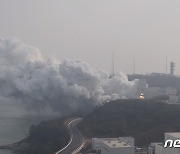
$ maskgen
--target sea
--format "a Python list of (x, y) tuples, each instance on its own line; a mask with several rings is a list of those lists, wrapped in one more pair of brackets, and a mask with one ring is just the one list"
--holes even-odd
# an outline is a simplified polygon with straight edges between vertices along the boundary
[[(0, 145), (5, 145), (14, 143), (21, 140), (27, 136), (29, 132), (29, 129), (31, 125), (35, 125), (41, 122), (41, 121), (49, 119), (50, 118), (46, 117), (30, 116), (19, 114), (21, 110), (17, 109), (17, 106), (13, 106), (12, 104), (6, 103), (0, 103)], [(0, 154), (13, 154), (11, 151), (7, 150), (0, 150)]]
[[(4, 118), (0, 119), (0, 145), (5, 145), (14, 143), (21, 140), (27, 136), (28, 135), (30, 126), (34, 124), (34, 125), (39, 123), (43, 120), (46, 120), (43, 118), (29, 117), (25, 117), (23, 118)], [(12, 152), (8, 150), (0, 150), (0, 154), (12, 154)]]

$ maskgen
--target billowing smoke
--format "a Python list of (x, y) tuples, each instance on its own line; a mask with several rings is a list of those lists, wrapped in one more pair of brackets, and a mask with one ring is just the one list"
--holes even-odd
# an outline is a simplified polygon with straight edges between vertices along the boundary
[(117, 73), (114, 77), (110, 78), (110, 74), (106, 72), (102, 71), (96, 71), (90, 66), (86, 63), (81, 60), (76, 60), (66, 59), (61, 62), (57, 60), (53, 59), (45, 59), (37, 48), (31, 46), (17, 39), (8, 39), (0, 38), (0, 100), (9, 99), (13, 102), (18, 102), (22, 103), (24, 107), (30, 111), (36, 110), (40, 112), (48, 109), (62, 113), (63, 112), (73, 111), (77, 109), (82, 106), (92, 106), (100, 104), (101, 102), (108, 101), (113, 99), (126, 98), (135, 98), (137, 93), (138, 81), (128, 81), (127, 76), (121, 72)]

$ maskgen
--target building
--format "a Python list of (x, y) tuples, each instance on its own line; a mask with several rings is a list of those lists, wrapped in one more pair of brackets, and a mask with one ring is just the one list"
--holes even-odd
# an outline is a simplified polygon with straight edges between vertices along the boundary
[[(104, 154), (101, 152), (106, 152), (105, 151), (105, 149), (109, 149), (112, 152), (115, 152), (121, 148), (122, 151), (126, 149), (130, 151), (135, 148), (134, 147), (134, 138), (132, 137), (121, 137), (117, 138), (92, 138), (92, 149), (98, 151), (96, 152), (100, 152), (102, 153), (100, 154)], [(115, 146), (111, 146), (112, 142), (114, 144), (112, 145), (116, 145)], [(130, 148), (131, 150), (129, 150)], [(111, 153), (113, 154), (115, 153)], [(134, 154), (133, 152), (132, 154)], [(128, 146), (125, 146), (126, 145)]]
[(119, 140), (108, 140), (110, 141), (105, 141), (101, 142), (101, 154), (134, 154), (134, 147), (129, 144), (126, 143), (126, 142)]
[(151, 143), (148, 149), (148, 154), (163, 154), (163, 143)]
[(96, 152), (100, 152), (101, 148), (101, 142), (105, 140), (108, 140), (108, 138), (92, 138), (92, 149), (98, 151)]
[[(164, 143), (151, 143), (148, 149), (148, 154), (180, 154), (180, 148), (164, 148)], [(180, 139), (180, 132), (176, 132), (174, 133), (165, 133), (165, 140), (164, 142), (168, 141), (166, 140), (171, 140), (176, 141), (174, 140)]]

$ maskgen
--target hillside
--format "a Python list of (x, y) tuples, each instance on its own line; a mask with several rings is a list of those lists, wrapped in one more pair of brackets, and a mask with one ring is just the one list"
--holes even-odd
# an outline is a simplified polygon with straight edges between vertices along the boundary
[(20, 142), (15, 146), (14, 151), (19, 154), (51, 154), (57, 151), (65, 146), (69, 141), (69, 133), (67, 129), (64, 124), (65, 124), (65, 119), (67, 119), (67, 117), (62, 117), (64, 118), (59, 118), (41, 122), (37, 125), (32, 125), (29, 131), (29, 136), (25, 139)]
[(115, 100), (117, 101), (112, 101), (108, 103), (103, 106), (98, 108), (84, 119), (79, 126), (80, 129), (85, 136), (89, 138), (96, 137), (114, 137), (127, 136), (131, 136), (135, 137), (137, 146), (145, 146), (152, 142), (156, 142), (163, 141), (164, 133), (174, 131), (180, 131), (180, 105), (170, 105), (162, 103), (158, 101), (148, 100), (140, 101), (142, 100)]

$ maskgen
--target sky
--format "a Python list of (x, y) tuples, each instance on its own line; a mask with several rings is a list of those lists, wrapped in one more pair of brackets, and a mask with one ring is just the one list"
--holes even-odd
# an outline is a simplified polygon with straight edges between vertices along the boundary
[(164, 73), (166, 70), (166, 55), (168, 58), (168, 63), (173, 60), (176, 64), (176, 69), (175, 74), (180, 76), (180, 63), (179, 59), (180, 55), (180, 0), (95, 0), (0, 0), (0, 36), (5, 38), (16, 37), (24, 41), (24, 42), (39, 48), (46, 57), (55, 57), (61, 60), (65, 58), (77, 59), (81, 59), (89, 63), (94, 69), (101, 70), (111, 71), (111, 67), (112, 53), (114, 53), (115, 65), (115, 71), (120, 70), (125, 73), (129, 74), (133, 73), (133, 54), (136, 58), (136, 73), (144, 73), (142, 74), (153, 72)]

